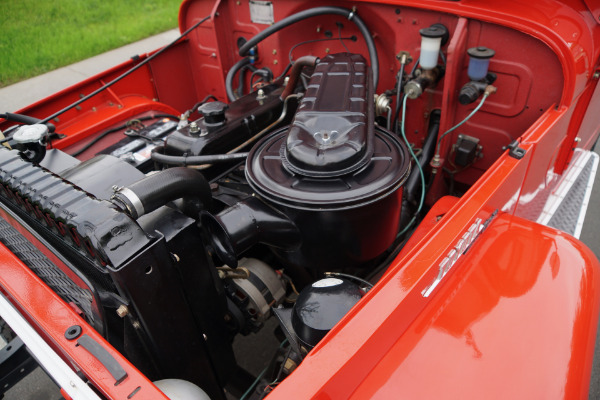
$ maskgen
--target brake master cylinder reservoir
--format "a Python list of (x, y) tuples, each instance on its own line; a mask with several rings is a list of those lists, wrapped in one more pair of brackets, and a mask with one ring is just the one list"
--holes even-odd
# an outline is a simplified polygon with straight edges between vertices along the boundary
[(419, 31), (421, 36), (421, 49), (419, 63), (422, 69), (426, 70), (435, 68), (437, 66), (437, 62), (442, 42), (442, 38), (447, 34), (446, 28), (438, 24), (435, 24), (427, 28), (424, 28)]
[(482, 46), (470, 48), (466, 51), (470, 58), (468, 68), (468, 74), (469, 78), (473, 81), (478, 81), (486, 77), (488, 71), (490, 60), (495, 54), (495, 51), (486, 47)]

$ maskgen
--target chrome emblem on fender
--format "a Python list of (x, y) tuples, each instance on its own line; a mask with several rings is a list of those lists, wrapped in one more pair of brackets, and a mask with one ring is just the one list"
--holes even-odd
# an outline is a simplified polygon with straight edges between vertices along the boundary
[(498, 212), (496, 209), (485, 222), (480, 218), (476, 219), (474, 223), (469, 228), (458, 241), (452, 250), (450, 250), (446, 257), (440, 262), (438, 274), (433, 282), (426, 288), (422, 292), (423, 297), (428, 297), (442, 280), (448, 272), (457, 261), (470, 247), (475, 240), (488, 225)]

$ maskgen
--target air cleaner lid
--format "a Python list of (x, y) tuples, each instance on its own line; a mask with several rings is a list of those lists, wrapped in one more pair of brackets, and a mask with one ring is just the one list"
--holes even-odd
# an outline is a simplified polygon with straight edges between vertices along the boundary
[(292, 123), (282, 155), (291, 171), (307, 176), (320, 177), (329, 177), (342, 175), (359, 169), (368, 163), (372, 155), (373, 119), (373, 97), (370, 86), (366, 83), (371, 82), (371, 73), (363, 57), (356, 54), (343, 53), (326, 56), (318, 63), (308, 84), (307, 89)]
[(404, 183), (410, 171), (408, 153), (405, 145), (388, 132), (376, 128), (373, 140), (373, 153), (364, 168), (342, 175), (327, 177), (314, 177), (292, 172), (281, 155), (285, 147), (288, 128), (284, 127), (270, 136), (263, 139), (254, 146), (247, 159), (246, 176), (251, 187), (260, 195), (271, 202), (299, 209), (324, 210), (354, 208), (380, 199), (394, 192)]

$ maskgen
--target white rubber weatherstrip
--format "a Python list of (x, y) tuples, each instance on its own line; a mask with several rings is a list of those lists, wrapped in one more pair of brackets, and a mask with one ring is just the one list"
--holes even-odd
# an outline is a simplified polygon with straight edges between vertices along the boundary
[(60, 358), (2, 294), (0, 294), (0, 315), (21, 339), (47, 373), (51, 375), (55, 382), (73, 399), (96, 400), (100, 400), (97, 394), (81, 380), (71, 368)]

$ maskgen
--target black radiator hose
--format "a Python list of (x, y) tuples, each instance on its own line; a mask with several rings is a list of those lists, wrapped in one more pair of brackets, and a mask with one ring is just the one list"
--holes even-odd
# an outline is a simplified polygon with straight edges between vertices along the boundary
[(221, 260), (231, 268), (237, 268), (239, 258), (241, 253), (258, 243), (262, 243), (272, 247), (287, 250), (295, 250), (299, 248), (302, 240), (297, 226), (282, 213), (270, 207), (255, 197), (249, 197), (224, 210), (215, 216), (207, 212), (201, 212), (201, 224), (209, 233), (215, 251)]
[(379, 68), (378, 57), (376, 47), (370, 32), (364, 22), (356, 13), (351, 10), (340, 7), (328, 6), (324, 6), (304, 10), (280, 20), (259, 33), (246, 42), (239, 50), (239, 55), (243, 57), (254, 47), (263, 40), (282, 29), (295, 23), (303, 20), (309, 18), (322, 15), (339, 15), (347, 18), (357, 26), (366, 43), (368, 50), (373, 73), (374, 87), (376, 91), (379, 77)]
[[(174, 167), (149, 176), (125, 188), (119, 188), (111, 198), (112, 202), (135, 219), (160, 207), (173, 200), (183, 198), (185, 203), (201, 203), (194, 207), (198, 213), (202, 209), (209, 208), (212, 200), (212, 195), (209, 183), (199, 171), (183, 167)], [(197, 218), (198, 214), (193, 217)]]
[[(420, 166), (423, 168), (430, 162), (434, 155), (440, 124), (440, 115), (441, 113), (438, 109), (431, 112), (429, 124), (428, 133), (423, 146), (422, 151), (418, 158)], [(404, 187), (404, 190), (406, 194), (406, 198), (410, 203), (414, 203), (416, 200), (417, 190), (419, 183), (419, 173), (418, 168), (414, 167)]]
[[(25, 115), (6, 112), (7, 113), (0, 114), (0, 118), (6, 119), (7, 121), (11, 121), (16, 122), (27, 125), (31, 125), (41, 123), (42, 120), (37, 118)], [(48, 128), (49, 132), (51, 133), (55, 132), (55, 127), (52, 123), (46, 122), (45, 124)]]
[(280, 96), (281, 99), (284, 100), (291, 94), (292, 94), (296, 86), (298, 80), (301, 74), (303, 67), (314, 67), (319, 62), (319, 58), (312, 56), (302, 56), (296, 60), (291, 70), (289, 80), (285, 88)]

